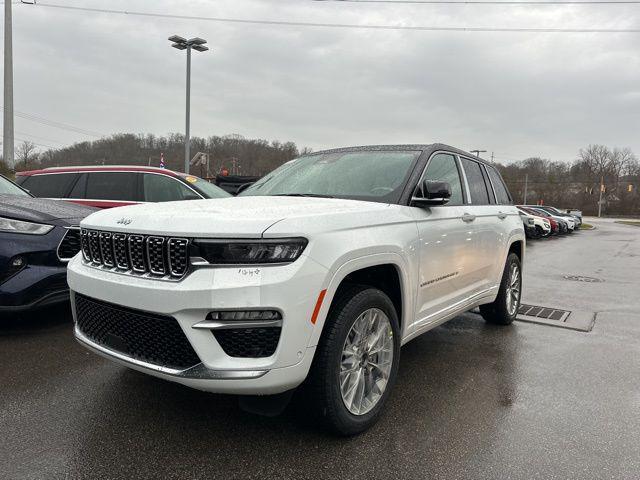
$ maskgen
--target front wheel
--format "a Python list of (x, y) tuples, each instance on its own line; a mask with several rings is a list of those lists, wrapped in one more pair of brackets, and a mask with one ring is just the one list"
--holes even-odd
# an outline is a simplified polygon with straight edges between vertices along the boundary
[(400, 345), (399, 320), (393, 304), (387, 295), (378, 289), (364, 286), (356, 286), (344, 289), (337, 297), (331, 308), (309, 377), (314, 391), (314, 401), (322, 418), (329, 428), (342, 435), (353, 435), (368, 429), (378, 420), (395, 382), (399, 365)]
[(480, 306), (480, 312), (484, 319), (489, 323), (504, 325), (509, 325), (514, 321), (518, 313), (520, 304), (522, 281), (521, 265), (519, 257), (515, 253), (511, 253), (507, 258), (498, 295), (493, 303)]

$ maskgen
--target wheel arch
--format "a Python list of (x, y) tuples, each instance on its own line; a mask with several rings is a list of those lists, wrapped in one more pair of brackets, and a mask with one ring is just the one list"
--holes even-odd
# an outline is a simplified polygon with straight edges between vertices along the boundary
[(508, 250), (507, 256), (512, 253), (516, 254), (522, 263), (525, 249), (525, 241), (522, 239), (514, 239), (510, 244)]
[(341, 288), (348, 284), (361, 284), (370, 285), (380, 289), (388, 295), (394, 304), (398, 315), (400, 331), (403, 336), (412, 309), (414, 300), (411, 291), (408, 271), (406, 263), (400, 255), (393, 253), (387, 254), (374, 254), (350, 260), (339, 267), (332, 276), (327, 287), (317, 319), (316, 326), (309, 342), (309, 346), (317, 345), (321, 336), (330, 308)]

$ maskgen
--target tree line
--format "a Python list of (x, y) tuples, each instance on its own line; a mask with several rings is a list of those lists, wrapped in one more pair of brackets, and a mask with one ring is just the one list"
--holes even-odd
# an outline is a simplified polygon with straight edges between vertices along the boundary
[(506, 165), (497, 165), (516, 203), (526, 203), (531, 204), (542, 203), (563, 208), (576, 208), (582, 210), (585, 215), (596, 215), (602, 190), (602, 213), (609, 215), (640, 215), (640, 162), (629, 148), (615, 148), (594, 144), (580, 150), (575, 160), (571, 162), (560, 162), (534, 157)]
[[(536, 156), (508, 164), (495, 163), (505, 180), (516, 203), (542, 203), (563, 208), (578, 208), (588, 215), (596, 214), (602, 189), (603, 213), (613, 215), (640, 215), (640, 162), (629, 148), (615, 148), (594, 144), (580, 150), (572, 162), (553, 161)], [(159, 166), (162, 153), (166, 168), (182, 171), (184, 160), (184, 136), (176, 133), (163, 136), (122, 133), (92, 141), (77, 143), (64, 148), (41, 151), (31, 142), (22, 142), (16, 150), (16, 164), (12, 170), (0, 159), (0, 173), (10, 176), (16, 171), (58, 166), (79, 165), (144, 165)], [(249, 139), (239, 135), (226, 136), (192, 137), (191, 142), (192, 155), (199, 153), (207, 154), (209, 165), (199, 164), (191, 167), (191, 173), (204, 177), (213, 177), (225, 170), (231, 175), (262, 176), (285, 162), (311, 151), (305, 148), (299, 149), (294, 142), (269, 141), (261, 139)]]
[[(77, 143), (67, 147), (38, 151), (34, 143), (26, 141), (16, 147), (14, 171), (20, 171), (59, 166), (86, 165), (140, 165), (159, 166), (162, 154), (165, 168), (183, 172), (184, 164), (184, 135), (175, 133), (163, 136), (122, 133), (96, 140)], [(239, 135), (225, 135), (227, 136), (191, 137), (191, 151), (194, 158), (198, 152), (207, 154), (209, 160), (208, 171), (207, 166), (198, 164), (191, 167), (191, 173), (207, 177), (215, 176), (224, 169), (233, 174), (252, 176), (262, 176), (282, 164), (308, 151), (307, 149), (299, 150), (295, 143), (243, 138)], [(6, 164), (0, 162), (0, 171), (11, 172)]]

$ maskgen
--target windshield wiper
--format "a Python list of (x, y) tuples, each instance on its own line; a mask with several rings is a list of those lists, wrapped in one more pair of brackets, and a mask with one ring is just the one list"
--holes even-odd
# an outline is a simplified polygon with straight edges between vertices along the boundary
[(314, 194), (308, 193), (310, 194), (300, 193), (286, 193), (282, 194), (275, 194), (270, 196), (281, 196), (298, 197), (302, 197), (321, 198), (335, 198), (334, 196), (328, 195), (318, 194)]

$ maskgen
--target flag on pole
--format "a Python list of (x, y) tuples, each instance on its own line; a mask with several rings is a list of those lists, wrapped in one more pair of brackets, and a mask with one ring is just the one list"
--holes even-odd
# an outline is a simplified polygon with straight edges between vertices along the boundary
[(165, 168), (164, 157), (163, 152), (161, 152), (160, 157), (160, 163), (159, 167), (163, 169)]

